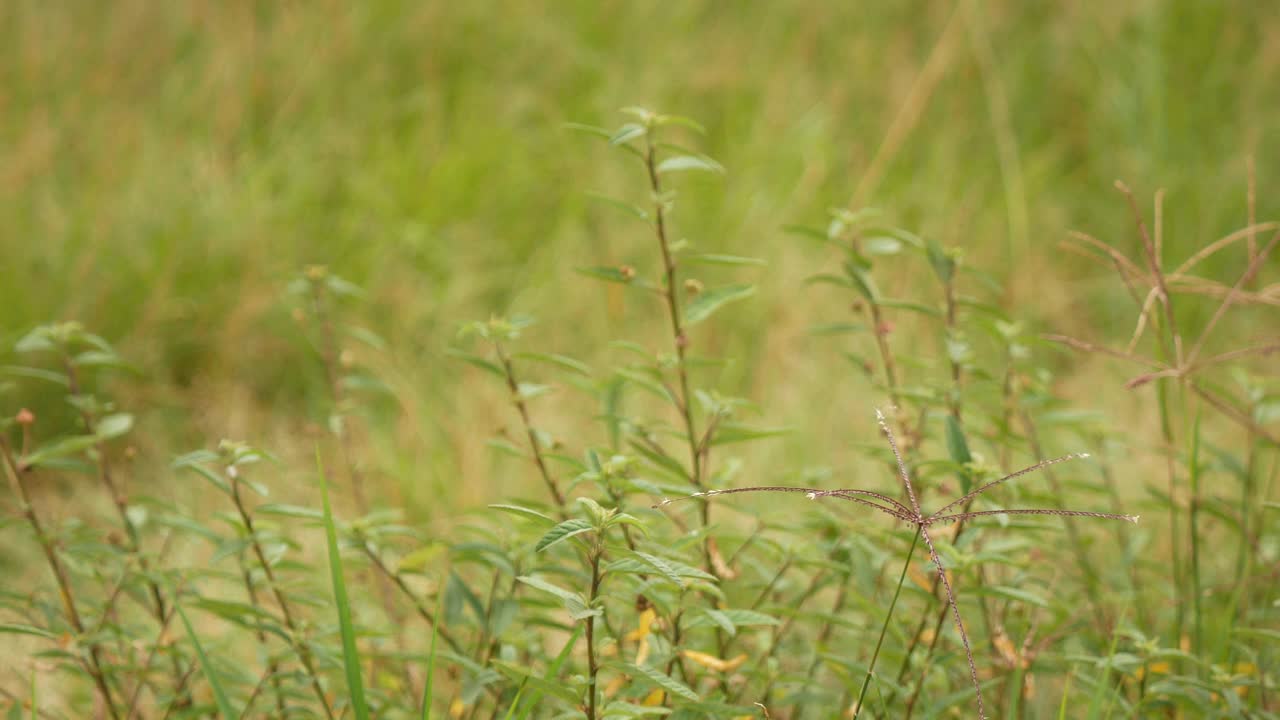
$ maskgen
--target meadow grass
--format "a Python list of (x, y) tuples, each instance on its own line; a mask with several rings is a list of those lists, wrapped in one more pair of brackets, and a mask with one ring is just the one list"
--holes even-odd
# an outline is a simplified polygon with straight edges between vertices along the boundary
[[(1273, 108), (1280, 105), (1280, 15), (1264, 4), (1176, 2), (1049, 9), (1002, 1), (842, 7), (803, 2), (724, 11), (711, 4), (376, 4), (118, 3), (15, 3), (1, 6), (0, 215), (6, 223), (0, 305), (0, 402), (7, 495), (2, 567), (15, 579), (0, 608), (2, 702), (44, 717), (336, 714), (383, 717), (705, 717), (939, 717), (985, 710), (998, 717), (1047, 717), (1086, 707), (1088, 717), (1271, 717), (1275, 714), (1276, 296)], [(957, 514), (1026, 506), (1145, 516), (1141, 527), (1120, 529), (1008, 515), (970, 515), (930, 533), (929, 562), (913, 559), (925, 516), (911, 497), (917, 533), (787, 497), (651, 510), (663, 497), (752, 486), (858, 487), (909, 505), (894, 477), (911, 476), (927, 509), (1023, 466), (1079, 450), (1094, 456), (956, 509)], [(880, 405), (902, 448), (900, 475), (871, 418)], [(323, 512), (311, 458), (317, 442), (332, 474)], [(950, 630), (949, 612), (964, 613), (967, 640)]]

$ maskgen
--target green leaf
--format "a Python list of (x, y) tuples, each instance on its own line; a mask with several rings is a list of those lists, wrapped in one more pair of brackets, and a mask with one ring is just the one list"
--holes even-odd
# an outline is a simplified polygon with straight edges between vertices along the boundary
[(758, 258), (721, 254), (714, 254), (704, 253), (702, 254), (693, 254), (681, 257), (683, 262), (689, 264), (732, 266), (767, 266), (767, 261)]
[(535, 576), (518, 576), (516, 580), (536, 589), (553, 594), (567, 602), (573, 602), (585, 605), (585, 599), (578, 593), (573, 592), (555, 585)]
[(573, 372), (583, 376), (590, 376), (592, 372), (591, 368), (585, 364), (572, 358), (563, 355), (547, 353), (523, 352), (515, 354), (515, 358), (538, 361), (554, 365)]
[(622, 145), (630, 141), (646, 134), (647, 130), (644, 126), (636, 123), (627, 123), (620, 127), (609, 139), (610, 145)]
[(684, 588), (686, 584), (682, 578), (677, 573), (674, 567), (661, 558), (645, 552), (636, 551), (635, 555), (656, 570), (679, 588)]
[(891, 299), (879, 299), (878, 304), (886, 308), (905, 310), (920, 313), (932, 317), (942, 317), (943, 313), (937, 308), (916, 302)]
[(323, 521), (324, 516), (322, 511), (306, 507), (287, 504), (274, 503), (261, 505), (254, 509), (255, 513), (297, 518), (316, 521)]
[(697, 693), (686, 685), (652, 667), (639, 665), (631, 663), (618, 663), (630, 675), (643, 677), (673, 695), (677, 695), (688, 700), (696, 702), (700, 699)]
[(565, 129), (595, 136), (607, 140), (611, 137), (611, 133), (605, 128), (579, 123), (570, 122), (563, 125)]
[(217, 674), (204, 650), (200, 641), (181, 605), (175, 601), (175, 607), (194, 647), (203, 673), (210, 685), (221, 716), (223, 720), (236, 720), (241, 716), (233, 708)]
[(867, 270), (851, 262), (845, 262), (844, 267), (850, 285), (869, 302), (878, 302), (879, 294), (876, 284)]
[(126, 434), (133, 428), (134, 421), (133, 416), (127, 413), (116, 413), (101, 418), (94, 428), (95, 434), (102, 440), (117, 438)]
[(710, 444), (716, 446), (782, 436), (792, 432), (792, 428), (762, 428), (736, 423), (725, 423), (717, 429)]
[(987, 586), (970, 591), (979, 594), (993, 595), (1043, 608), (1050, 608), (1049, 600), (1040, 595), (1024, 589), (1007, 586)]
[(24, 458), (27, 465), (38, 466), (53, 460), (79, 454), (95, 446), (99, 441), (99, 437), (95, 435), (65, 437), (37, 449)]
[(571, 688), (560, 682), (550, 682), (533, 675), (530, 669), (524, 666), (499, 660), (491, 660), (490, 665), (511, 679), (519, 682), (522, 686), (559, 699), (573, 708), (582, 698)]
[(950, 284), (954, 277), (956, 262), (946, 250), (934, 239), (929, 239), (925, 246), (928, 260), (935, 273), (943, 284)]
[(522, 399), (529, 400), (536, 398), (549, 393), (552, 391), (552, 387), (544, 384), (530, 383), (521, 382), (518, 386), (517, 393)]
[(436, 622), (432, 624), (432, 633), (422, 705), (421, 720), (429, 720), (433, 694), (434, 675), (437, 639), (439, 634), (438, 625), (442, 620), (441, 609), (444, 593), (438, 593), (434, 617), (436, 618)]
[(634, 280), (634, 275), (625, 272), (619, 267), (598, 266), (594, 267), (585, 267), (575, 268), (575, 271), (583, 275), (610, 282), (627, 285), (632, 284)]
[[(773, 626), (780, 625), (781, 621), (769, 615), (756, 611), (744, 609), (725, 609), (715, 611), (728, 619), (732, 624), (739, 627), (750, 626)], [(719, 624), (719, 619), (710, 617), (706, 613), (695, 616), (689, 623), (689, 627), (707, 626), (713, 624)]]
[(444, 354), (461, 360), (473, 366), (488, 372), (500, 378), (506, 379), (506, 375), (504, 371), (498, 364), (476, 355), (455, 349), (448, 349)]
[(702, 135), (706, 135), (706, 130), (704, 126), (692, 119), (684, 116), (665, 114), (660, 114), (652, 117), (651, 121), (653, 126), (658, 127), (673, 125), (682, 126)]
[(628, 202), (597, 193), (589, 192), (585, 194), (590, 198), (599, 202), (606, 204), (642, 221), (647, 222), (650, 220), (648, 212), (638, 206)]
[(956, 473), (961, 486), (962, 494), (966, 494), (970, 491), (972, 484), (972, 475), (968, 468), (973, 459), (969, 449), (960, 424), (953, 415), (947, 415), (946, 420), (946, 442), (949, 454), (953, 461), (961, 467)]
[(554, 518), (539, 511), (532, 509), (520, 506), (508, 504), (489, 504), (489, 508), (548, 522), (549, 523), (555, 523)]
[(718, 173), (724, 173), (724, 168), (719, 163), (705, 156), (691, 155), (677, 155), (665, 159), (658, 163), (656, 170), (659, 174), (686, 171), (702, 171)]
[(737, 284), (706, 290), (695, 297), (685, 308), (684, 318), (686, 325), (694, 325), (706, 319), (726, 304), (754, 295), (755, 289), (754, 285)]
[(57, 640), (57, 635), (46, 630), (33, 626), (23, 624), (11, 623), (0, 623), (0, 634), (14, 634), (35, 636), (51, 640)]
[(4, 366), (0, 366), (0, 373), (11, 376), (43, 380), (65, 387), (69, 387), (70, 382), (65, 374), (47, 370), (22, 366), (17, 366), (8, 365)]
[(866, 238), (860, 241), (859, 246), (862, 252), (867, 255), (876, 256), (885, 256), (898, 254), (903, 249), (903, 242), (897, 238), (889, 236), (876, 236)]
[(346, 588), (335, 523), (333, 519), (324, 470), (318, 446), (316, 455), (333, 592), (337, 608), (343, 647), (343, 658), (347, 681), (350, 705), (357, 720), (370, 720), (369, 709), (365, 698), (361, 672), (361, 662), (356, 642), (349, 599)]
[[(548, 667), (542, 678), (548, 682), (555, 682), (559, 676), (560, 670), (568, 658), (585, 628), (585, 623), (578, 623), (555, 659)], [(538, 704), (541, 696), (541, 691), (535, 688), (534, 693), (518, 717), (518, 720), (526, 720)], [(509, 719), (519, 703), (519, 695), (508, 713)]]
[(594, 530), (593, 524), (581, 519), (575, 518), (561, 522), (549, 530), (535, 545), (535, 552), (541, 552), (563, 541), (580, 534)]

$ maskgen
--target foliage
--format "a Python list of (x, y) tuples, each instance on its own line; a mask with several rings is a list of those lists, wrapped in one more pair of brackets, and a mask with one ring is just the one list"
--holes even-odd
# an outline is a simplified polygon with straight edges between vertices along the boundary
[[(394, 384), (380, 336), (348, 321), (368, 315), (364, 292), (327, 266), (308, 266), (287, 288), (314, 371), (314, 413), (323, 462), (318, 487), (291, 483), (290, 458), (238, 440), (209, 443), (170, 462), (163, 493), (132, 474), (152, 408), (111, 388), (145, 386), (145, 373), (76, 322), (36, 327), (15, 342), (6, 377), (55, 388), (72, 412), (64, 421), (7, 409), (0, 442), (14, 516), (5, 539), (39, 548), (22, 563), (31, 583), (2, 596), (0, 631), (69, 680), (39, 712), (72, 718), (98, 706), (109, 718), (236, 716), (464, 717), (937, 717), (988, 711), (1001, 718), (1087, 706), (1087, 718), (1171, 715), (1276, 717), (1274, 608), (1276, 428), (1273, 337), (1242, 345), (1221, 318), (1236, 307), (1270, 310), (1276, 287), (1265, 266), (1278, 241), (1254, 226), (1209, 245), (1171, 273), (1162, 238), (1133, 206), (1142, 262), (1085, 235), (1077, 245), (1115, 266), (1139, 313), (1130, 346), (1123, 350), (1064, 335), (1037, 336), (994, 280), (960, 251), (869, 208), (833, 210), (822, 227), (796, 226), (797, 243), (817, 243), (835, 269), (811, 275), (808, 291), (831, 299), (815, 327), (850, 363), (827, 384), (856, 384), (865, 400), (849, 417), (888, 407), (879, 422), (889, 447), (846, 427), (840, 435), (879, 475), (826, 470), (818, 457), (766, 463), (768, 445), (815, 430), (804, 416), (774, 420), (766, 406), (728, 391), (719, 327), (736, 314), (770, 312), (755, 287), (776, 277), (772, 265), (684, 237), (685, 189), (729, 173), (697, 146), (705, 129), (692, 119), (631, 106), (619, 127), (569, 125), (624, 162), (634, 181), (630, 193), (597, 197), (630, 217), (609, 227), (634, 263), (582, 256), (573, 278), (661, 323), (619, 324), (608, 342), (583, 334), (592, 364), (539, 343), (541, 324), (515, 313), (463, 324), (450, 351), (478, 404), (499, 397), (507, 422), (490, 444), (510, 491), (445, 526), (420, 521), (378, 479), (379, 420)], [(1063, 345), (1142, 366), (1129, 390), (1154, 393), (1162, 445), (1129, 451), (1127, 434), (1104, 424), (1088, 397), (1067, 401), (1052, 370)], [(58, 478), (105, 497), (108, 516), (69, 514), (39, 489)], [(1129, 452), (1163, 458), (1163, 486), (1144, 475), (1145, 496), (1119, 484), (1112, 463)], [(1199, 273), (1201, 262), (1244, 247), (1244, 272), (1223, 282)], [(1178, 303), (1191, 292), (1216, 303), (1194, 341), (1179, 332), (1194, 317)], [(1128, 519), (1143, 511), (1144, 526), (1097, 527), (1085, 518)], [(905, 268), (921, 280), (906, 292), (884, 278)], [(1045, 484), (1004, 482), (1040, 470)], [(521, 497), (522, 477), (541, 487), (536, 498)], [(129, 386), (112, 380), (127, 372), (144, 376)], [(26, 679), (2, 686), (16, 700)], [(1093, 453), (1057, 457), (1060, 445)], [(1209, 556), (1210, 542), (1234, 552)]]

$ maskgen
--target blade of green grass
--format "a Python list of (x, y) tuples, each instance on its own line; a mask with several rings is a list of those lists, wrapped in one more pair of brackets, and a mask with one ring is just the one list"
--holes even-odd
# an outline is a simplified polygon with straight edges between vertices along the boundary
[(316, 454), (331, 575), (334, 597), (338, 612), (343, 646), (343, 658), (350, 704), (357, 720), (371, 720), (365, 696), (361, 675), (361, 663), (355, 640), (355, 635), (338, 543), (336, 528), (334, 523), (323, 464), (317, 447)]
[(237, 720), (241, 714), (234, 711), (223, 687), (199, 639), (183, 609), (175, 600), (175, 607), (193, 644), (204, 675), (209, 683), (221, 716), (225, 720)]
[(432, 624), (432, 635), (422, 705), (422, 720), (429, 720), (430, 716), (433, 691), (434, 671), (436, 656), (436, 643), (438, 636), (438, 624), (443, 617), (441, 613), (443, 602), (444, 593), (442, 589), (437, 595), (435, 614), (436, 622)]
[[(544, 681), (554, 682), (559, 673), (562, 666), (567, 659), (586, 626), (582, 623), (578, 623), (559, 654), (544, 674)], [(535, 689), (530, 701), (524, 708), (522, 712), (517, 716), (518, 720), (526, 720), (537, 705), (541, 697), (541, 692)], [(513, 702), (512, 711), (517, 707)], [(512, 714), (509, 710), (508, 717)]]
[(1063, 695), (1058, 714), (1058, 720), (1065, 720), (1067, 707), (1071, 689), (1071, 681), (1075, 671), (1073, 666), (1072, 671), (1067, 674), (1063, 691)]

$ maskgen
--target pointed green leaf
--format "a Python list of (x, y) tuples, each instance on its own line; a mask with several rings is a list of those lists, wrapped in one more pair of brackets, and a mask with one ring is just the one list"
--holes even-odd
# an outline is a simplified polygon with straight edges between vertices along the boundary
[(216, 701), (222, 720), (236, 720), (241, 715), (235, 712), (221, 683), (221, 681), (207, 656), (199, 639), (181, 605), (175, 601), (175, 607), (194, 647), (203, 673), (209, 683)]
[(563, 541), (580, 534), (592, 531), (594, 526), (585, 520), (575, 518), (561, 522), (549, 530), (535, 545), (535, 552), (541, 552)]
[(688, 305), (685, 310), (684, 317), (686, 325), (694, 325), (706, 319), (726, 304), (754, 295), (755, 289), (753, 285), (740, 284), (716, 288), (704, 291), (695, 297)]
[(350, 706), (357, 720), (370, 720), (369, 709), (365, 698), (361, 670), (361, 661), (356, 643), (354, 625), (352, 620), (350, 602), (347, 591), (335, 524), (332, 513), (324, 470), (318, 447), (316, 454), (326, 537), (333, 594), (337, 609), (343, 648), (343, 660), (347, 681)]
[(686, 171), (702, 171), (720, 173), (724, 173), (724, 168), (717, 162), (708, 157), (695, 155), (676, 155), (663, 160), (658, 164), (656, 169), (659, 174)]

